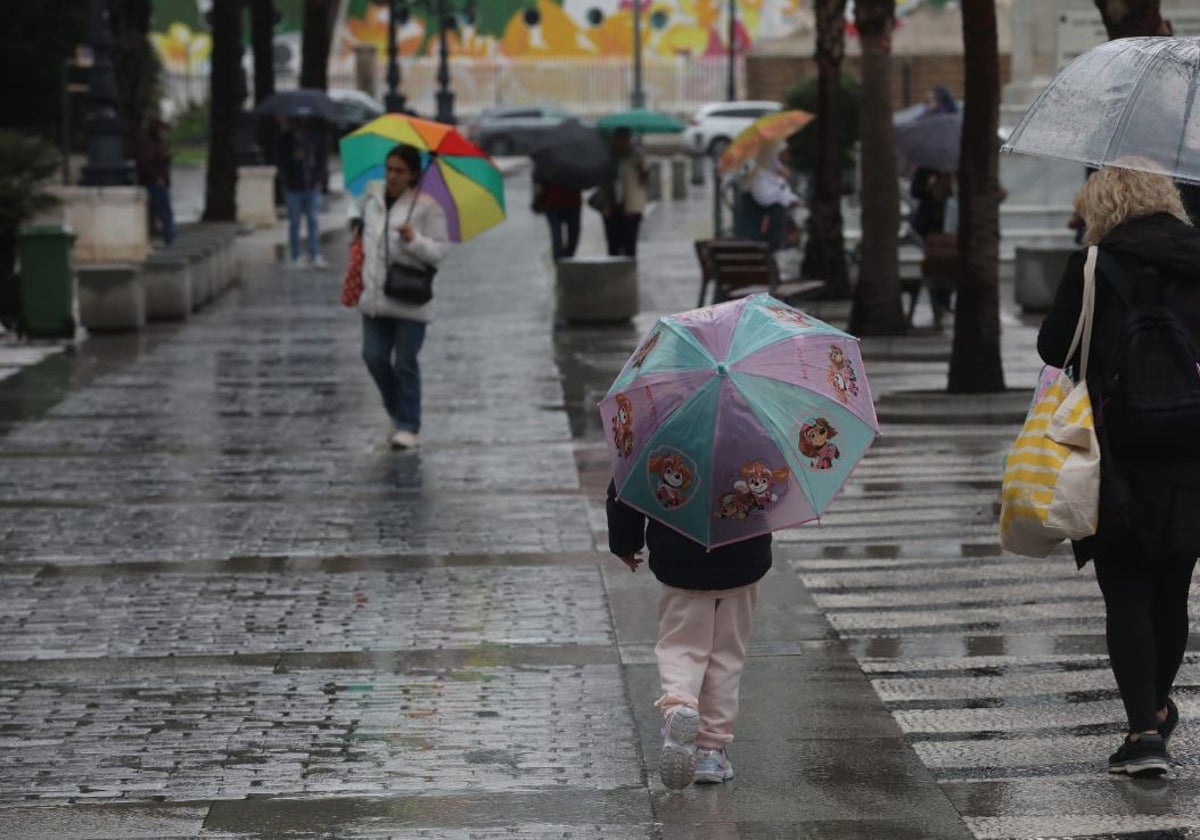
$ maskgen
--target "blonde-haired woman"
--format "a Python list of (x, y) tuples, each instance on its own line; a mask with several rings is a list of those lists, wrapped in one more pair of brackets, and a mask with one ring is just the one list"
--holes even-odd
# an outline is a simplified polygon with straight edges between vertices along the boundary
[[(1099, 245), (1101, 258), (1096, 283), (1095, 321), (1087, 377), (1102, 445), (1102, 470), (1099, 526), (1096, 535), (1072, 544), (1079, 567), (1092, 560), (1106, 606), (1106, 635), (1110, 662), (1128, 719), (1127, 739), (1109, 759), (1109, 771), (1137, 776), (1165, 774), (1169, 766), (1166, 744), (1180, 717), (1169, 695), (1184, 655), (1189, 635), (1188, 592), (1200, 544), (1200, 450), (1188, 456), (1180, 442), (1146, 440), (1114, 428), (1115, 414), (1105, 423), (1105, 405), (1112, 392), (1122, 325), (1129, 308), (1124, 297), (1161, 291), (1196, 340), (1200, 340), (1200, 232), (1189, 225), (1175, 184), (1150, 161), (1126, 157), (1091, 175), (1076, 197), (1075, 210), (1086, 224), (1085, 245)], [(1037, 350), (1046, 363), (1063, 368), (1081, 309), (1086, 251), (1078, 252), (1070, 259), (1052, 308), (1039, 333)]]

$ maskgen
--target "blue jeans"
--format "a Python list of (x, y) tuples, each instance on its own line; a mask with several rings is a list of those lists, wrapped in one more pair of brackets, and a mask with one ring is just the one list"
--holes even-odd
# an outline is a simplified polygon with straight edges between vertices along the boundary
[(363, 315), (363, 359), (381, 395), (384, 405), (396, 429), (416, 433), (420, 431), (421, 411), (421, 388), (418, 355), (423, 343), (427, 325), (423, 322), (387, 317), (375, 317)]
[(290, 256), (293, 261), (300, 258), (300, 238), (299, 234), (301, 215), (306, 219), (308, 238), (308, 255), (310, 260), (315, 260), (319, 255), (320, 248), (318, 220), (322, 202), (319, 189), (299, 191), (285, 191), (285, 201), (288, 217), (288, 229)]
[(544, 213), (550, 228), (552, 256), (555, 261), (574, 257), (579, 242), (581, 218), (581, 207), (558, 209), (546, 209)]
[(164, 242), (168, 245), (172, 244), (176, 236), (174, 217), (170, 197), (169, 186), (161, 184), (147, 184), (147, 189), (149, 205), (153, 218), (158, 222)]

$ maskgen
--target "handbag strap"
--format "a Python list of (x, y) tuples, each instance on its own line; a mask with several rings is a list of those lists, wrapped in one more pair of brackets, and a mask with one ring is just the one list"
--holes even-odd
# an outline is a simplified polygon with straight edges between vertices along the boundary
[(1084, 269), (1084, 282), (1080, 316), (1066, 358), (1067, 362), (1073, 357), (1077, 349), (1081, 352), (1080, 371), (1076, 381), (1083, 382), (1086, 378), (1094, 317), (1095, 287), (1095, 273), (1099, 250), (1097, 246), (1089, 246)]
[[(416, 183), (413, 188), (414, 192), (412, 201), (408, 209), (404, 225), (409, 225), (415, 210), (418, 199), (421, 193), (422, 184), (425, 174), (433, 164), (432, 159), (429, 165), (420, 172)], [(388, 251), (390, 212), (385, 199), (384, 224), (385, 267), (391, 264)], [(410, 255), (425, 269), (432, 268), (428, 264), (410, 251)], [(432, 158), (434, 153), (430, 153)]]

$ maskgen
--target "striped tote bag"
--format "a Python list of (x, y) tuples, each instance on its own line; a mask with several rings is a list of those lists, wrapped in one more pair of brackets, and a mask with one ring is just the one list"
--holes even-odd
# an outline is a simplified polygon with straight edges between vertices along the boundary
[(1000, 539), (1003, 549), (1029, 557), (1047, 557), (1063, 539), (1079, 539), (1095, 534), (1097, 526), (1100, 477), (1100, 454), (1086, 376), (1094, 313), (1096, 246), (1089, 249), (1085, 266), (1081, 315), (1066, 359), (1071, 359), (1080, 348), (1080, 369), (1077, 381), (1064, 371), (1047, 369), (1021, 431), (1005, 458), (1001, 495)]

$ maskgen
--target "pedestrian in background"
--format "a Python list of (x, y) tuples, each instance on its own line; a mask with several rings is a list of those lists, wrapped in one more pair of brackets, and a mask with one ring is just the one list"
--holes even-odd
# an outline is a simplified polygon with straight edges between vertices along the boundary
[(633, 142), (633, 137), (629, 128), (617, 128), (612, 135), (611, 150), (616, 164), (614, 178), (598, 190), (599, 209), (603, 216), (607, 249), (610, 256), (636, 257), (638, 236), (644, 210), (648, 203), (649, 172), (643, 155)]
[(139, 133), (134, 154), (137, 175), (140, 184), (146, 189), (152, 225), (156, 226), (165, 244), (170, 245), (175, 241), (176, 231), (170, 192), (171, 175), (170, 177), (171, 157), (166, 139), (167, 124), (159, 119), (154, 119)]
[(417, 148), (404, 144), (393, 147), (385, 159), (385, 179), (368, 184), (360, 200), (351, 207), (352, 226), (363, 241), (362, 291), (358, 303), (363, 325), (362, 355), (392, 423), (387, 438), (394, 449), (416, 449), (421, 423), (421, 383), (418, 356), (433, 314), (433, 302), (416, 305), (389, 297), (384, 290), (388, 262), (396, 262), (417, 268), (439, 265), (449, 248), (446, 214), (434, 198), (420, 192), (421, 154)]
[[(943, 317), (952, 309), (954, 292), (957, 285), (957, 236), (948, 232), (947, 207), (955, 193), (955, 173), (922, 166), (913, 170), (910, 186), (910, 195), (917, 203), (910, 222), (913, 231), (920, 238), (925, 255), (926, 277), (933, 314), (935, 329), (941, 329)], [(950, 89), (942, 84), (931, 89), (926, 101), (924, 116), (958, 113), (958, 105)]]
[(649, 567), (663, 586), (658, 603), (659, 637), (655, 650), (662, 692), (655, 704), (662, 714), (664, 739), (660, 761), (660, 775), (665, 786), (678, 791), (693, 783), (720, 783), (734, 778), (734, 770), (726, 748), (732, 740), (739, 707), (740, 681), (759, 592), (758, 582), (772, 566), (770, 533), (711, 550), (617, 500), (614, 482), (607, 489), (607, 513), (610, 550), (635, 572), (641, 563), (640, 551), (649, 548)]
[[(1110, 772), (1154, 776), (1168, 771), (1167, 743), (1179, 720), (1179, 712), (1169, 695), (1186, 650), (1189, 635), (1188, 592), (1200, 544), (1200, 447), (1192, 434), (1181, 440), (1148, 439), (1137, 429), (1123, 429), (1117, 372), (1139, 366), (1152, 372), (1170, 359), (1126, 358), (1125, 323), (1131, 309), (1124, 297), (1161, 294), (1200, 347), (1200, 233), (1189, 224), (1177, 189), (1165, 174), (1125, 168), (1126, 163), (1152, 169), (1147, 161), (1123, 160), (1090, 176), (1075, 198), (1075, 210), (1084, 223), (1084, 245), (1099, 245), (1101, 256), (1114, 257), (1125, 278), (1115, 277), (1116, 267), (1097, 271), (1093, 329), (1087, 377), (1101, 448), (1101, 482), (1097, 534), (1072, 544), (1079, 567), (1092, 559), (1106, 608), (1106, 635), (1110, 664), (1127, 714), (1128, 736), (1109, 760)], [(1046, 363), (1060, 368), (1077, 362), (1066, 358), (1080, 315), (1084, 282), (1084, 251), (1070, 258), (1052, 308), (1038, 334), (1038, 352)], [(1129, 281), (1131, 288), (1122, 293), (1118, 282)]]
[(786, 143), (782, 141), (765, 148), (745, 176), (744, 182), (746, 194), (758, 210), (752, 216), (758, 222), (751, 238), (766, 243), (773, 252), (779, 250), (784, 246), (790, 211), (800, 205), (800, 198), (792, 189), (788, 181), (787, 152)]
[(552, 256), (555, 261), (571, 258), (575, 255), (580, 237), (581, 223), (582, 195), (580, 190), (572, 187), (534, 178), (533, 210), (544, 214), (550, 230)]
[(288, 237), (290, 265), (294, 268), (305, 266), (301, 256), (300, 227), (303, 218), (307, 231), (307, 265), (311, 268), (327, 268), (328, 264), (320, 252), (319, 215), (322, 209), (322, 186), (326, 177), (325, 139), (323, 133), (295, 118), (290, 118), (280, 135), (277, 157), (279, 171), (282, 181), (288, 218)]

